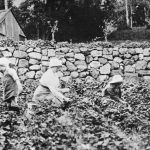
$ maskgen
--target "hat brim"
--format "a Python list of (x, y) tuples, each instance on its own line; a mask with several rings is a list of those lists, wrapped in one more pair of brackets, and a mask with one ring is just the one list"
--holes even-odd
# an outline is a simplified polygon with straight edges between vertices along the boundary
[(119, 83), (123, 83), (123, 81), (112, 81), (108, 83), (112, 84)]

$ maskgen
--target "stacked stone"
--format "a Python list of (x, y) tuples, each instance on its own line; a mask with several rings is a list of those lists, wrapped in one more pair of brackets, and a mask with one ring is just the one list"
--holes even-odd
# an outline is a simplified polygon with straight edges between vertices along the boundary
[(123, 48), (118, 46), (114, 47), (104, 47), (98, 44), (94, 43), (90, 43), (88, 44), (84, 43), (76, 44), (58, 43), (55, 47), (53, 46), (41, 44), (38, 46), (31, 42), (31, 45), (26, 44), (22, 44), (17, 47), (0, 47), (0, 51), (13, 62), (16, 64), (19, 76), (23, 80), (28, 79), (26, 78), (33, 79), (38, 79), (42, 76), (41, 64), (45, 68), (44, 72), (48, 67), (48, 63), (50, 58), (55, 56), (62, 60), (63, 64), (62, 72), (59, 72), (59, 75), (62, 79), (67, 80), (70, 78), (80, 78), (95, 79), (99, 81), (102, 81), (106, 79), (110, 76), (115, 74), (130, 75), (135, 75), (139, 74), (145, 76), (150, 76), (150, 48)]

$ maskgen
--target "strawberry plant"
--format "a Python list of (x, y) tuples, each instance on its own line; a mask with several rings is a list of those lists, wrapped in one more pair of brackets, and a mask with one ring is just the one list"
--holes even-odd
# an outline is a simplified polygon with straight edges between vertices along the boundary
[(149, 95), (150, 93), (149, 82), (145, 82), (142, 78), (126, 79), (122, 87), (123, 96), (122, 97), (128, 104), (122, 104), (111, 100), (107, 100), (107, 103), (103, 103), (105, 99), (101, 95), (102, 88), (107, 84), (104, 82), (98, 82), (86, 83), (86, 81), (78, 82), (74, 80), (68, 84), (62, 83), (62, 87), (69, 87), (70, 91), (67, 95), (73, 101), (68, 106), (63, 109), (51, 106), (51, 102), (45, 100), (43, 104), (38, 107), (38, 111), (34, 111), (37, 113), (33, 113), (28, 112), (27, 105), (32, 99), (33, 92), (38, 85), (38, 81), (33, 81), (31, 86), (31, 80), (26, 81), (24, 84), (24, 92), (20, 95), (19, 104), (22, 110), (20, 115), (18, 115), (12, 111), (7, 111), (4, 106), (0, 111), (0, 148), (3, 150), (9, 149), (14, 150), (54, 150), (94, 150), (100, 149), (105, 150), (142, 150), (149, 149), (150, 145), (149, 138), (150, 126), (149, 128), (150, 120), (150, 112), (149, 114), (150, 106)]

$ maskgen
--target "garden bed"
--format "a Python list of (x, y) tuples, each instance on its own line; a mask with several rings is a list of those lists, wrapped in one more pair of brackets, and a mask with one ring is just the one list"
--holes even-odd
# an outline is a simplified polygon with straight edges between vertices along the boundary
[[(24, 91), (20, 97), (19, 105), (21, 106), (22, 110), (19, 116), (13, 112), (4, 110), (0, 112), (0, 149), (7, 150), (77, 150), (95, 150), (99, 149), (106, 150), (145, 150), (150, 148), (149, 136), (150, 128), (149, 129), (150, 122), (149, 117), (150, 119), (150, 85), (141, 78), (134, 78), (126, 79), (122, 87), (124, 100), (128, 101), (128, 105), (122, 107), (122, 104), (117, 104), (115, 109), (105, 109), (105, 107), (102, 103), (101, 90), (106, 84), (105, 82), (94, 82), (90, 83), (73, 81), (67, 84), (62, 83), (62, 86), (69, 87), (72, 91), (67, 95), (72, 101), (71, 105), (64, 110), (52, 107), (49, 103), (43, 107), (41, 112), (31, 118), (30, 114), (26, 107), (32, 96), (34, 90), (37, 85), (37, 81), (33, 81), (31, 86), (31, 80), (26, 81), (24, 85)], [(131, 108), (129, 109), (129, 104)]]

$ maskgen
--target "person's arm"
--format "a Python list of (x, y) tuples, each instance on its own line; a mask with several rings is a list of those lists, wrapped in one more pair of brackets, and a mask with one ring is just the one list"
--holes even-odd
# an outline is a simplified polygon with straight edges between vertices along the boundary
[(114, 99), (114, 100), (124, 104), (128, 103), (121, 98), (116, 95), (114, 95), (110, 97), (113, 99)]
[(102, 96), (105, 96), (108, 88), (110, 87), (110, 86), (109, 82), (102, 91)]
[(19, 78), (15, 70), (11, 68), (8, 69), (8, 75), (9, 73), (12, 77), (14, 81), (19, 80)]
[(120, 97), (116, 97), (117, 100), (122, 103), (126, 104), (127, 102), (126, 103), (123, 99), (122, 101), (121, 95), (122, 96), (121, 88), (119, 86), (119, 91), (118, 96)]
[(69, 92), (69, 88), (57, 88), (59, 92), (65, 93)]
[(16, 83), (18, 87), (18, 96), (23, 90), (23, 88), (21, 83), (19, 79), (18, 80), (17, 78)]
[(65, 101), (69, 101), (69, 98), (65, 97), (63, 94), (58, 91), (58, 89), (53, 88), (55, 87), (49, 86), (48, 87), (54, 96), (57, 97), (62, 103), (65, 99)]
[(59, 82), (58, 79), (59, 78), (56, 78), (51, 70), (47, 70), (43, 75), (40, 80), (40, 84), (49, 88), (49, 89), (55, 97), (57, 97), (62, 103), (64, 100), (68, 101), (68, 97), (67, 99), (61, 92), (63, 91), (61, 89), (57, 88), (57, 84), (55, 84)]

